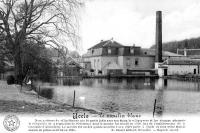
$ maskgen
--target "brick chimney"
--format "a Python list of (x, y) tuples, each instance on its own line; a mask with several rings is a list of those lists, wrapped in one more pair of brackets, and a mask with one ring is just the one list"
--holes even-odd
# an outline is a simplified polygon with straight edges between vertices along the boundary
[(155, 42), (156, 46), (156, 50), (155, 54), (156, 54), (155, 62), (161, 63), (162, 61), (162, 12), (160, 11), (156, 11), (156, 40)]

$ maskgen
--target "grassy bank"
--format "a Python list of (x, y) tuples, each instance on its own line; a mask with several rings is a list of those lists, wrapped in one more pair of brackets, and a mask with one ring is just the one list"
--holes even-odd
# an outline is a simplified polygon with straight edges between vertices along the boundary
[(58, 104), (41, 104), (43, 105), (31, 103), (23, 101), (16, 101), (0, 100), (0, 111), (1, 113), (6, 112), (6, 113), (10, 112), (17, 113), (25, 113), (29, 114), (36, 113), (42, 113), (46, 114), (57, 113), (69, 114), (69, 115), (73, 113), (74, 112), (86, 112), (92, 114), (97, 114), (99, 113), (93, 110), (82, 108), (76, 107), (74, 108), (68, 105), (62, 104), (64, 105)]
[(28, 91), (26, 90), (31, 90), (24, 87), (22, 88), (18, 85), (6, 85), (8, 84), (4, 81), (0, 81), (0, 113), (5, 113), (9, 112), (18, 113), (28, 113), (26, 114), (35, 113), (42, 113), (47, 114), (51, 113), (55, 114), (59, 113), (67, 115), (69, 115), (75, 112), (86, 112), (92, 115), (97, 115), (99, 114), (97, 111), (89, 109), (77, 107), (74, 108), (70, 105), (58, 103), (56, 101), (50, 100), (40, 96), (39, 99), (37, 93), (33, 91)]

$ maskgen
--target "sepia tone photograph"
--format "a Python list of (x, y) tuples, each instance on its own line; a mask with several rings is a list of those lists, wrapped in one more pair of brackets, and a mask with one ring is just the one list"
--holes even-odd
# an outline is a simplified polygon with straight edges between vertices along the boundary
[(176, 116), (195, 115), (200, 113), (200, 18), (200, 0), (0, 0), (0, 113), (33, 114), (60, 115), (78, 117), (81, 113), (81, 117), (97, 117), (103, 114), (121, 114), (138, 115), (147, 114), (152, 117), (156, 116), (160, 117), (169, 115)]

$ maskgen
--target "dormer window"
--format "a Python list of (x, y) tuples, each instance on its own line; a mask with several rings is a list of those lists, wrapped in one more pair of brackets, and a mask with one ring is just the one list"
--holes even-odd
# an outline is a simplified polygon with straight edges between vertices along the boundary
[(111, 54), (111, 48), (108, 48), (108, 54)]
[(130, 66), (130, 58), (127, 58), (127, 60), (126, 65), (129, 66)]
[(133, 54), (134, 54), (134, 48), (130, 48), (130, 53)]

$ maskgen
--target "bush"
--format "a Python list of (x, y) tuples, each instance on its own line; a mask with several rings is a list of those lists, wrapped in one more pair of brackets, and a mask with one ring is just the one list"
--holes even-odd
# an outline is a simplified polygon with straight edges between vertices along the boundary
[(7, 78), (7, 83), (8, 85), (13, 84), (15, 83), (15, 79), (13, 75), (9, 75)]

